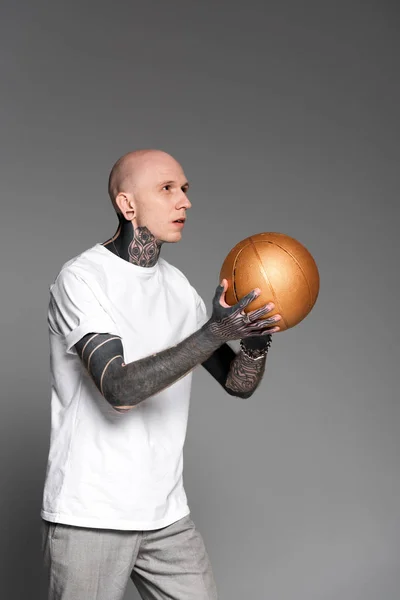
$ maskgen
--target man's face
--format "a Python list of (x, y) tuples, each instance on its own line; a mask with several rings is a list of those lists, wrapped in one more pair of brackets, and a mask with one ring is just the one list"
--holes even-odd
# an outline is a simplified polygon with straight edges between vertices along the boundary
[(186, 194), (189, 186), (182, 168), (170, 155), (159, 155), (145, 159), (143, 163), (135, 176), (135, 183), (133, 191), (133, 200), (135, 211), (135, 217), (132, 224), (136, 227), (147, 227), (155, 238), (163, 242), (176, 242), (181, 239), (184, 222), (177, 221), (186, 218), (186, 210), (192, 206)]

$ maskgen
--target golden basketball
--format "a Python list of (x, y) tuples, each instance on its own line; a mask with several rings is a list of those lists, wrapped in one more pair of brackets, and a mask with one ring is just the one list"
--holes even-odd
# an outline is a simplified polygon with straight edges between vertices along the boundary
[(220, 274), (220, 280), (225, 279), (229, 282), (225, 297), (227, 303), (232, 306), (255, 288), (260, 288), (261, 294), (245, 308), (245, 313), (254, 310), (272, 301), (276, 306), (265, 318), (277, 314), (281, 314), (281, 320), (275, 324), (283, 331), (293, 327), (302, 321), (310, 312), (318, 297), (320, 281), (318, 268), (312, 255), (299, 241), (283, 233), (267, 232), (253, 235), (239, 242), (228, 254), (223, 263)]

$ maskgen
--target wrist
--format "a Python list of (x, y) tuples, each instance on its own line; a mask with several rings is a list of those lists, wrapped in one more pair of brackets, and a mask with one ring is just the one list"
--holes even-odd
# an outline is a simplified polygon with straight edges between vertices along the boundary
[(270, 347), (272, 342), (272, 334), (265, 334), (263, 335), (251, 336), (244, 338), (243, 337), (241, 341), (246, 349), (253, 350), (263, 350)]
[(215, 344), (215, 350), (224, 344), (224, 340), (219, 337), (215, 325), (215, 323), (211, 317), (201, 328), (200, 330), (207, 339), (213, 344)]
[(272, 335), (266, 335), (262, 336), (240, 339), (240, 348), (243, 353), (248, 357), (254, 360), (258, 360), (266, 357), (272, 342)]

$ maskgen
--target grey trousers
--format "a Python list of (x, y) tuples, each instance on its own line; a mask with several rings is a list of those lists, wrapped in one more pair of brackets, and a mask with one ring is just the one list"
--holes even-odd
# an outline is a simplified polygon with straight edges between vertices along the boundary
[(217, 600), (217, 592), (209, 559), (201, 536), (189, 515), (162, 529), (147, 531), (128, 531), (85, 528), (47, 522), (43, 520), (43, 545), (44, 561), (49, 573), (49, 600), (122, 600), (128, 581), (132, 580), (143, 600)]

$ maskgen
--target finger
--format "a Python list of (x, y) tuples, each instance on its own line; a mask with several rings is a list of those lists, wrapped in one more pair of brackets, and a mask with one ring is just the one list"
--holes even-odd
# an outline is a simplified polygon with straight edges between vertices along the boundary
[(242, 309), (249, 305), (254, 299), (258, 297), (261, 292), (260, 288), (256, 288), (250, 292), (241, 299), (238, 303), (238, 308)]
[(269, 325), (265, 325), (261, 323), (254, 323), (249, 327), (249, 331), (255, 331), (253, 332), (261, 331), (262, 333), (266, 332), (267, 333), (271, 333), (271, 330), (276, 328), (278, 326), (274, 325), (273, 326)]
[(249, 315), (243, 312), (243, 322), (247, 325), (251, 325), (252, 323), (249, 317)]
[(225, 299), (226, 292), (228, 288), (228, 281), (225, 279), (224, 278), (221, 282), (220, 287), (222, 287), (222, 292), (219, 298), (219, 304), (225, 308), (230, 308), (230, 307), (229, 303), (228, 305)]
[(266, 328), (262, 330), (255, 330), (254, 333), (255, 335), (259, 334), (260, 335), (267, 335), (275, 333), (279, 331), (280, 331), (280, 327), (276, 326), (277, 327), (272, 327)]
[(222, 282), (217, 286), (214, 297), (214, 302), (220, 303), (219, 302), (221, 297), (225, 290), (225, 287), (224, 282), (227, 280), (222, 280)]
[(275, 327), (262, 333), (262, 335), (266, 335), (276, 333), (280, 331), (280, 327), (278, 326), (276, 327)]
[(281, 330), (280, 329), (279, 327), (273, 327), (275, 328), (271, 328), (263, 330), (255, 330), (247, 335), (248, 334), (243, 335), (243, 338), (255, 336), (253, 337), (260, 337), (276, 333)]
[(280, 319), (281, 321), (281, 316), (279, 315), (273, 315), (275, 316), (265, 319), (261, 319), (256, 321), (252, 321), (251, 324), (252, 327), (256, 327), (258, 329), (262, 329), (268, 326), (275, 325)]
[(271, 302), (268, 303), (268, 304), (257, 309), (253, 311), (249, 311), (248, 314), (251, 319), (255, 321), (256, 320), (262, 317), (272, 311), (275, 307), (275, 305)]

